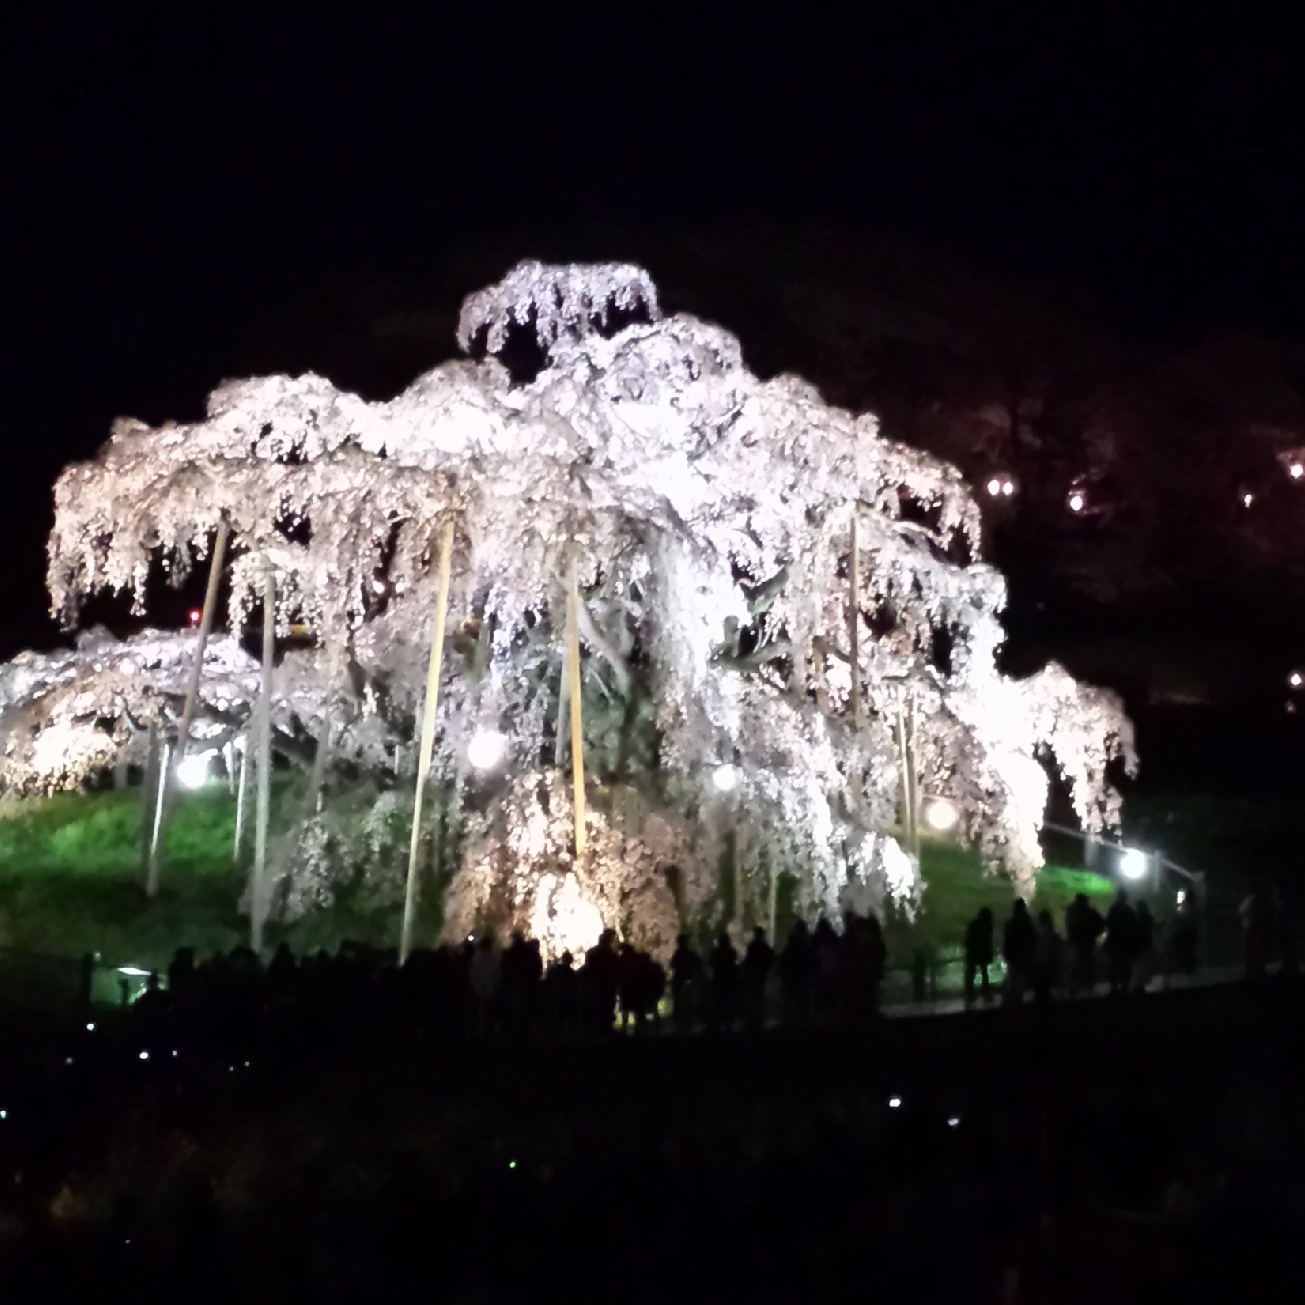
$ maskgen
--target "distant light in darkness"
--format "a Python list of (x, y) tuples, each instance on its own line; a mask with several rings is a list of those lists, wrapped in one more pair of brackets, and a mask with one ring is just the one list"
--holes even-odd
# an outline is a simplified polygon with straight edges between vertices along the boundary
[(1147, 874), (1149, 859), (1145, 851), (1135, 848), (1124, 848), (1120, 856), (1119, 869), (1122, 876), (1131, 880), (1139, 880)]
[(1305, 464), (1299, 461), (1293, 461), (1289, 467), (1289, 474), (1292, 479), (1298, 480), (1305, 476)]
[(1082, 512), (1086, 506), (1086, 498), (1082, 491), (1076, 490), (1069, 495), (1067, 502), (1070, 511), (1076, 513)]
[(945, 798), (936, 798), (929, 801), (924, 811), (924, 819), (931, 829), (945, 834), (956, 826), (960, 813), (954, 804)]

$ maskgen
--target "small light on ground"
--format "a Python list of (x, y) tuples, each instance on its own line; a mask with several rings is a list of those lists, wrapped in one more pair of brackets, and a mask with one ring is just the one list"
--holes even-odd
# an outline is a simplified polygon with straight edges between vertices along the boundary
[(960, 1122), (960, 1118), (957, 1116), (950, 1116), (947, 1121), (948, 1127), (955, 1128), (959, 1126)]
[(1300, 688), (1305, 681), (1305, 678), (1299, 670), (1293, 670), (1288, 677), (1289, 685), (1293, 688)]
[(989, 480), (986, 487), (989, 495), (995, 497), (1000, 495), (1002, 491), (1002, 482), (998, 479), (994, 477)]
[(1254, 495), (1248, 491), (1242, 494), (1242, 503), (1244, 507), (1249, 509), (1252, 505), (1254, 501)]
[(716, 789), (721, 792), (731, 792), (737, 787), (738, 775), (736, 768), (732, 765), (727, 763), (717, 767), (713, 774), (713, 783)]
[(148, 1061), (150, 1058), (150, 1054), (148, 1050), (142, 1049), (139, 1054), (139, 1059), (142, 1061)]
[(509, 1170), (515, 1170), (517, 1167), (517, 1160), (510, 1160), (508, 1166)]
[(1305, 476), (1305, 463), (1298, 461), (1293, 461), (1289, 467), (1289, 474), (1292, 479), (1298, 480)]
[(506, 736), (498, 730), (480, 729), (474, 735), (468, 748), (468, 759), (473, 768), (480, 771), (494, 770), (501, 762), (506, 754), (508, 741)]
[(1131, 880), (1139, 880), (1147, 874), (1149, 857), (1145, 851), (1135, 848), (1124, 848), (1120, 856), (1119, 869), (1122, 876)]
[(88, 1022), (86, 1025), (86, 1031), (90, 1032), (94, 1032), (96, 1027), (95, 1022)]
[(930, 828), (940, 833), (946, 833), (955, 827), (959, 819), (959, 812), (954, 804), (944, 798), (935, 798), (929, 802), (924, 811), (924, 818)]
[(1186, 890), (1179, 889), (1176, 894), (1176, 903), (1180, 906), (1186, 902), (1187, 896)]
[(172, 1057), (175, 1058), (178, 1056), (178, 1049), (173, 1049), (171, 1053)]
[(209, 776), (211, 751), (203, 751), (184, 756), (176, 769), (177, 780), (184, 787), (192, 790), (201, 788), (208, 782)]
[(888, 1103), (889, 1109), (898, 1109), (902, 1105), (902, 1101), (901, 1097), (897, 1095), (889, 1096)]
[(191, 609), (188, 614), (189, 623), (191, 627), (198, 627), (202, 618), (202, 611), (199, 609)]
[(1069, 496), (1067, 502), (1070, 511), (1076, 513), (1082, 512), (1086, 506), (1086, 499), (1084, 494), (1080, 491), (1074, 491)]

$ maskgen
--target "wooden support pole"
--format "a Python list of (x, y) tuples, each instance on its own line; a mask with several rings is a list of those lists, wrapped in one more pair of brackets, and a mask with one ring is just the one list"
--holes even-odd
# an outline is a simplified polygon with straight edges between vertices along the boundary
[(430, 769), (441, 669), (450, 581), (454, 527), (451, 519), (445, 522), (440, 546), (438, 593), (434, 634), (430, 653), (420, 738), (420, 746), (399, 954), (400, 963), (405, 962), (411, 950), (415, 923), (416, 894), (423, 800)]
[(249, 769), (249, 753), (251, 738), (247, 735), (242, 746), (238, 749), (239, 755), (239, 771), (236, 789), (236, 811), (233, 844), (233, 863), (239, 863), (243, 839), (246, 811)]
[(151, 717), (148, 730), (147, 755), (141, 799), (141, 866), (143, 883), (148, 875), (154, 836), (155, 815), (161, 771), (161, 743), (157, 717)]
[(850, 650), (851, 683), (850, 702), (853, 727), (859, 729), (861, 722), (861, 682), (859, 648), (860, 616), (860, 565), (857, 515), (854, 508), (851, 524), (851, 546), (849, 576), (850, 589), (848, 615)]
[(262, 661), (258, 718), (258, 782), (255, 822), (255, 848), (251, 892), (251, 946), (256, 953), (261, 952), (265, 925), (269, 906), (269, 889), (267, 867), (267, 845), (270, 814), (271, 750), (271, 713), (272, 675), (275, 647), (275, 572), (268, 563), (264, 572)]
[(151, 899), (157, 895), (159, 883), (161, 852), (166, 825), (170, 795), (175, 788), (175, 772), (184, 759), (197, 702), (199, 685), (206, 646), (212, 625), (229, 532), (229, 524), (223, 517), (219, 522), (210, 568), (196, 647), (188, 682), (182, 718), (170, 765), (163, 770), (158, 837), (152, 843), (146, 880), (146, 893)]
[(162, 746), (158, 784), (155, 791), (148, 853), (151, 865), (157, 863), (158, 851), (163, 828), (166, 793), (164, 782), (172, 751), (170, 743), (164, 742)]
[(567, 605), (567, 631), (565, 635), (561, 666), (555, 736), (554, 765), (560, 769), (564, 765), (569, 733), (570, 670), (569, 647), (569, 595)]
[(576, 564), (573, 558), (569, 567), (567, 601), (567, 661), (570, 707), (574, 808), (574, 834), (576, 865), (583, 863), (586, 849), (585, 818), (585, 789), (582, 720), (581, 676), (578, 633), (578, 610), (579, 602)]

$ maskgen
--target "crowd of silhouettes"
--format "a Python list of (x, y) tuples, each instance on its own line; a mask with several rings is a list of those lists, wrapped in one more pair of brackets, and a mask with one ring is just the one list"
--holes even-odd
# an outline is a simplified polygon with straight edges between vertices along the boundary
[[(1002, 928), (1000, 954), (1004, 967), (1002, 1002), (1019, 1005), (1029, 994), (1036, 1003), (1045, 1003), (1060, 991), (1072, 996), (1094, 993), (1103, 978), (1111, 995), (1147, 991), (1159, 968), (1157, 923), (1146, 900), (1133, 903), (1121, 887), (1104, 916), (1084, 893), (1079, 893), (1065, 910), (1063, 934), (1058, 928), (1050, 911), (1042, 908), (1035, 917), (1026, 902), (1017, 898)], [(986, 1004), (994, 998), (990, 972), (998, 956), (993, 911), (985, 905), (967, 925), (964, 940), (964, 994), (967, 1007), (978, 1000)], [(1197, 967), (1199, 931), (1195, 905), (1185, 897), (1168, 927), (1167, 970), (1190, 975)]]
[(687, 933), (680, 935), (667, 967), (609, 929), (578, 959), (568, 951), (545, 963), (539, 941), (514, 931), (503, 947), (490, 932), (470, 937), (459, 945), (416, 950), (401, 968), (389, 952), (348, 943), (332, 956), (321, 952), (298, 958), (282, 943), (265, 966), (248, 947), (198, 962), (191, 948), (178, 951), (165, 978), (153, 973), (131, 1009), (146, 1046), (172, 1047), (188, 1038), (213, 1043), (237, 1040), (242, 1027), (258, 1025), (277, 1037), (309, 1036), (315, 1025), (327, 1037), (353, 1022), (379, 1037), (391, 1022), (450, 1040), (599, 1037), (623, 1028), (637, 1033), (666, 1024), (667, 1031), (719, 1033), (783, 1023), (860, 1021), (877, 1011), (887, 949), (878, 919), (847, 913), (841, 931), (822, 918), (812, 930), (797, 922), (778, 953), (762, 927), (755, 927), (741, 955), (727, 931), (720, 932), (708, 948), (698, 948)]

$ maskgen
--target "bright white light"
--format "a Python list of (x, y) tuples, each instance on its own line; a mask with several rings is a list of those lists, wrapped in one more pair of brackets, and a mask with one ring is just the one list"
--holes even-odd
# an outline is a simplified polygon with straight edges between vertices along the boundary
[(1292, 671), (1288, 677), (1289, 685), (1293, 688), (1300, 688), (1305, 681), (1305, 679), (1300, 671)]
[(1305, 464), (1299, 461), (1294, 461), (1290, 464), (1289, 473), (1292, 479), (1300, 479), (1305, 476)]
[(1186, 902), (1187, 895), (1186, 890), (1179, 889), (1176, 894), (1176, 903), (1180, 906)]
[(150, 1057), (149, 1051), (145, 1049), (142, 1049), (139, 1054), (139, 1059), (142, 1061), (148, 1061)]
[(1086, 499), (1082, 492), (1078, 491), (1074, 491), (1068, 498), (1068, 507), (1072, 512), (1077, 513), (1083, 511), (1086, 505)]
[(96, 1027), (94, 1022), (88, 1022), (86, 1025), (86, 1030), (89, 1032), (94, 1032)]
[(373, 577), (371, 584), (374, 593), (380, 595), (385, 593), (387, 588), (386, 582), (381, 577)]
[(123, 975), (129, 977), (148, 977), (150, 971), (133, 965), (125, 965), (118, 967), (118, 972)]
[(1254, 494), (1247, 492), (1242, 495), (1242, 503), (1245, 508), (1250, 508), (1254, 501)]
[(202, 752), (190, 753), (183, 757), (176, 769), (176, 775), (179, 783), (185, 788), (192, 790), (202, 788), (208, 782), (209, 776), (210, 760), (213, 754), (210, 749)]
[(888, 1105), (890, 1109), (899, 1109), (902, 1103), (900, 1096), (895, 1095), (888, 1098)]
[(959, 1127), (960, 1119), (956, 1116), (948, 1117), (947, 1123), (949, 1127), (954, 1128)]
[(479, 729), (473, 737), (468, 748), (468, 759), (475, 770), (486, 771), (494, 769), (502, 762), (507, 750), (508, 739), (502, 732), (490, 729)]
[(8, 1113), (6, 1109), (0, 1109), (0, 1121), (6, 1120), (8, 1116)]
[(959, 812), (954, 804), (943, 798), (937, 798), (930, 801), (924, 811), (924, 818), (930, 828), (941, 833), (946, 833), (955, 827), (959, 819)]
[(1139, 880), (1147, 874), (1149, 859), (1147, 853), (1140, 849), (1134, 848), (1124, 848), (1120, 856), (1119, 869), (1122, 876), (1131, 880)]
[(1014, 492), (1014, 485), (1012, 481), (1008, 479), (1002, 483), (1001, 491), (1004, 496), (1011, 496)]
[(732, 764), (726, 763), (717, 767), (713, 773), (713, 784), (718, 791), (727, 793), (732, 791), (736, 788), (738, 780), (738, 774), (736, 769)]
[(986, 487), (989, 494), (995, 497), (1001, 494), (1002, 490), (1002, 482), (998, 479), (994, 477), (988, 481)]

